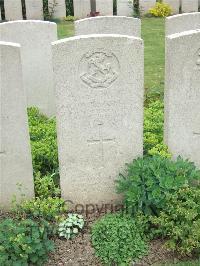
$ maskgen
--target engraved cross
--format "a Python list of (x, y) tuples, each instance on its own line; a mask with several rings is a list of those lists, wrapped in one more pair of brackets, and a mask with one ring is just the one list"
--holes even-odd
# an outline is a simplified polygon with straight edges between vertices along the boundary
[(104, 167), (105, 165), (105, 156), (104, 145), (107, 143), (115, 142), (115, 138), (103, 138), (102, 129), (102, 127), (103, 123), (99, 123), (98, 125), (99, 129), (99, 138), (97, 139), (92, 139), (87, 141), (89, 144), (94, 145), (96, 144), (99, 145), (100, 149), (101, 156), (101, 160), (103, 165), (101, 166)]

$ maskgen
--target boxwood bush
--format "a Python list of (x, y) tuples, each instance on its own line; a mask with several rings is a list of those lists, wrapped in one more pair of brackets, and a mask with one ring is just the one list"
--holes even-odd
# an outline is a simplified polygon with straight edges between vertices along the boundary
[(143, 233), (140, 229), (140, 227), (129, 215), (124, 215), (120, 214), (109, 214), (105, 216), (99, 220), (93, 225), (92, 230), (92, 244), (95, 249), (95, 253), (102, 261), (106, 265), (130, 265), (131, 261), (136, 261), (146, 255), (148, 250), (148, 246), (144, 239)]

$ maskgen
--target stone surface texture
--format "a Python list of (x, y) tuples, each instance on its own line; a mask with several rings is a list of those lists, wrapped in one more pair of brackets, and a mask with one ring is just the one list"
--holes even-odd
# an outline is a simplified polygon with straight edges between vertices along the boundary
[(142, 155), (143, 149), (143, 74), (144, 70), (143, 61), (143, 41), (138, 38), (120, 35), (89, 35), (70, 38), (53, 43), (53, 56), (56, 90), (57, 112), (57, 121), (59, 156), (62, 195), (65, 199), (72, 200), (74, 204), (94, 204), (109, 203), (119, 199), (115, 191), (115, 180), (119, 174), (125, 167), (125, 163), (129, 163), (135, 158)]
[(131, 18), (123, 16), (101, 16), (99, 17), (82, 19), (82, 20), (75, 21), (75, 35), (99, 34), (119, 34), (132, 36), (139, 37), (141, 36), (141, 20), (136, 18)]
[(109, 16), (113, 15), (113, 0), (96, 0), (96, 11), (101, 13), (99, 14), (102, 16)]
[(27, 19), (43, 20), (41, 19), (45, 18), (43, 16), (43, 1), (41, 0), (26, 0), (26, 15)]
[(182, 2), (182, 11), (183, 13), (196, 12), (198, 11), (198, 0), (181, 0)]
[(17, 20), (22, 19), (22, 9), (21, 0), (4, 0), (4, 4), (5, 14), (6, 20)]
[(54, 11), (53, 14), (53, 18), (61, 18), (59, 19), (66, 17), (66, 5), (65, 0), (48, 0), (49, 10), (50, 12)]
[(125, 16), (132, 17), (133, 15), (133, 3), (131, 1), (127, 0), (118, 0), (117, 3), (117, 15), (120, 16)]
[(200, 29), (200, 12), (195, 12), (193, 13), (189, 13), (181, 14), (169, 17), (166, 18), (165, 25), (165, 29), (166, 35), (172, 35), (170, 34), (180, 33), (184, 31), (199, 29)]
[(179, 14), (180, 6), (180, 2), (181, 4), (180, 0), (165, 0), (164, 2), (170, 5), (172, 9), (173, 13), (171, 14)]
[(200, 92), (199, 88), (200, 80), (200, 30), (196, 30), (192, 31), (188, 31), (177, 34), (169, 35), (166, 39), (166, 59), (165, 102), (165, 141), (174, 157), (180, 155), (184, 158), (188, 158), (192, 161), (196, 163), (197, 166), (200, 166), (200, 158), (199, 154), (200, 148), (200, 104), (199, 106), (200, 98)]
[(28, 130), (28, 124), (25, 94), (23, 89), (21, 65), (20, 48), (19, 44), (0, 42), (0, 106), (1, 104), (0, 113), (0, 206), (4, 209), (11, 207), (11, 203), (15, 195), (17, 201), (20, 201), (22, 192), (26, 196), (22, 199), (28, 199), (34, 196), (33, 174), (30, 144), (30, 140)]
[(74, 12), (74, 17), (77, 18), (85, 18), (90, 15), (91, 8), (90, 1), (91, 0), (73, 0)]
[(39, 108), (41, 112), (49, 116), (55, 115), (55, 104), (54, 89), (53, 74), (52, 57), (51, 42), (57, 40), (57, 27), (55, 23), (46, 22), (40, 21), (28, 20), (26, 21), (18, 21), (3, 23), (0, 24), (0, 40), (18, 43), (21, 45), (22, 65), (23, 77), (24, 83), (24, 87), (26, 91), (27, 97), (27, 104), (30, 108), (30, 106), (35, 106)]

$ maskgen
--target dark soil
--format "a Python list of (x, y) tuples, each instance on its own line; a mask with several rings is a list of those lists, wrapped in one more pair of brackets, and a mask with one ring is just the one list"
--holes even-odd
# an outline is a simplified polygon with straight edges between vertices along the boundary
[[(77, 237), (73, 240), (69, 241), (66, 240), (56, 239), (55, 240), (56, 249), (54, 253), (50, 254), (49, 262), (44, 266), (60, 266), (64, 265), (71, 266), (85, 266), (83, 265), (92, 266), (102, 266), (100, 260), (95, 256), (94, 251), (91, 244), (90, 239), (91, 226), (93, 222), (94, 222), (101, 217), (96, 213), (86, 218), (87, 222), (83, 232)], [(155, 240), (150, 243), (149, 255), (143, 258), (140, 262), (132, 265), (138, 266), (142, 266), (162, 264), (168, 262), (174, 263), (180, 260), (189, 260), (192, 258), (181, 258), (176, 254), (172, 252), (167, 250), (164, 245), (164, 240)]]
[[(55, 245), (55, 251), (49, 255), (49, 259), (45, 266), (63, 266), (65, 265), (70, 266), (102, 266), (100, 261), (95, 255), (90, 240), (91, 225), (104, 214), (99, 215), (97, 212), (85, 218), (86, 224), (82, 233), (72, 240), (68, 240), (56, 238), (54, 239)], [(176, 254), (170, 251), (165, 248), (163, 240), (154, 240), (150, 243), (149, 254), (143, 258), (140, 262), (132, 265), (138, 266), (159, 265), (167, 262), (174, 263), (180, 260), (192, 260), (192, 257), (181, 258)], [(10, 213), (6, 213), (0, 212), (0, 220), (7, 218), (13, 218), (13, 215)]]

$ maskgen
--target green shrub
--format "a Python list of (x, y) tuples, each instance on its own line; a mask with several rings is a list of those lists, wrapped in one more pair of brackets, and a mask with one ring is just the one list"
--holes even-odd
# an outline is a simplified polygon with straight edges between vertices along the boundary
[(196, 168), (192, 162), (178, 158), (175, 162), (170, 159), (159, 156), (151, 156), (153, 157), (146, 156), (146, 157), (135, 160), (130, 164), (127, 165), (127, 170), (125, 175), (120, 175), (117, 181), (117, 191), (123, 195), (125, 203), (133, 212), (140, 210), (146, 214), (158, 214), (160, 210), (164, 209), (166, 202), (166, 193), (174, 193), (180, 188), (187, 184), (191, 184), (195, 180), (200, 180), (200, 171), (196, 169)]
[(5, 266), (44, 265), (44, 264), (48, 257), (48, 253), (54, 249), (53, 242), (48, 239), (49, 234), (50, 236), (51, 230), (49, 225), (46, 221), (35, 222), (31, 220), (27, 220), (17, 221), (10, 219), (6, 219), (0, 223), (0, 265)]
[(61, 192), (59, 187), (55, 185), (55, 183), (52, 175), (48, 175), (43, 177), (40, 176), (40, 173), (38, 173), (35, 178), (34, 182), (35, 186), (35, 193), (36, 197), (40, 197), (38, 198), (43, 199), (50, 197), (51, 198), (60, 197)]
[(49, 221), (53, 221), (58, 220), (60, 216), (66, 213), (67, 208), (64, 200), (60, 198), (53, 198), (49, 197), (47, 198), (41, 198), (43, 199), (38, 198), (31, 200), (26, 200), (20, 204), (17, 204), (14, 209), (14, 212), (20, 217), (24, 217), (32, 219), (43, 219)]
[(61, 237), (63, 237), (67, 239), (71, 239), (73, 238), (83, 229), (84, 225), (84, 220), (82, 215), (74, 214), (68, 214), (68, 218), (60, 223), (59, 226), (58, 230), (60, 238)]
[(154, 102), (151, 102), (144, 110), (144, 152), (145, 154), (154, 155), (160, 155), (165, 157), (169, 157), (171, 156), (168, 151), (167, 146), (163, 144), (163, 135), (164, 115), (164, 103), (158, 100)]
[(166, 17), (171, 15), (172, 13), (172, 9), (169, 4), (165, 3), (161, 3), (157, 2), (153, 8), (150, 8), (149, 13), (154, 16), (157, 17)]
[(190, 255), (194, 251), (200, 251), (200, 195), (200, 188), (191, 188), (187, 186), (182, 188), (175, 193), (167, 196), (166, 203), (166, 208), (161, 212), (159, 217), (152, 217), (151, 220), (156, 228), (155, 233), (160, 236), (168, 238), (167, 247), (172, 250), (180, 253), (183, 255)]
[(102, 262), (107, 265), (114, 265), (114, 263), (117, 265), (129, 265), (130, 262), (134, 260), (135, 261), (143, 256), (147, 254), (148, 246), (142, 238), (143, 236), (138, 226), (130, 216), (118, 214), (109, 214), (102, 218), (98, 221), (92, 226), (92, 244), (95, 249), (96, 255), (101, 258)]
[(28, 111), (29, 121), (29, 125), (31, 144), (33, 165), (35, 176), (39, 171), (43, 177), (44, 176), (56, 172), (58, 168), (58, 158), (57, 143), (56, 128), (56, 124), (55, 119), (49, 119), (43, 115), (40, 114), (37, 108), (29, 108)]

